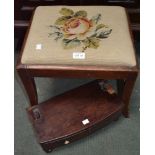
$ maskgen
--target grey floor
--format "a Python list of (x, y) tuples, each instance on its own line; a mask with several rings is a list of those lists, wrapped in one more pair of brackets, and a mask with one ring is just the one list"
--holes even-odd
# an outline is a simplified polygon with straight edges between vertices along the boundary
[[(140, 153), (139, 148), (140, 150), (140, 113), (139, 108), (140, 104), (139, 87), (139, 78), (138, 76), (135, 86), (131, 99), (130, 114), (130, 118), (126, 119), (122, 115), (118, 121), (114, 122), (102, 129), (101, 129), (89, 136), (73, 143), (68, 145), (57, 148), (53, 152), (48, 154), (57, 155), (139, 155)], [(29, 121), (26, 113), (25, 108), (28, 107), (29, 103), (19, 79), (15, 70), (15, 155), (44, 155), (48, 153), (45, 153), (37, 142), (31, 125)], [(36, 78), (37, 89), (39, 97), (39, 102), (40, 102), (65, 91), (78, 86), (85, 83), (93, 79), (53, 79), (45, 78), (47, 79), (40, 78)], [(16, 53), (15, 56), (16, 59)]]

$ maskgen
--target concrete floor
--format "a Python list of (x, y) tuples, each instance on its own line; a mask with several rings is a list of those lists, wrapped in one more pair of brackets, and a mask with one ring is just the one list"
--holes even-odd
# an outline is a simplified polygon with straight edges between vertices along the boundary
[[(49, 154), (56, 155), (139, 155), (140, 153), (140, 115), (139, 108), (140, 104), (139, 87), (139, 78), (138, 76), (135, 86), (131, 99), (130, 114), (130, 118), (127, 119), (122, 116), (118, 121), (114, 122), (102, 129), (101, 129), (89, 136), (66, 146), (59, 147)], [(15, 155), (45, 155), (45, 153), (37, 142), (31, 125), (28, 119), (25, 109), (30, 104), (24, 93), (24, 92), (17, 75), (15, 70)], [(39, 102), (40, 102), (65, 91), (78, 86), (82, 84), (86, 83), (92, 79), (55, 79), (45, 78), (47, 79), (40, 78), (36, 78), (37, 89), (39, 97)]]

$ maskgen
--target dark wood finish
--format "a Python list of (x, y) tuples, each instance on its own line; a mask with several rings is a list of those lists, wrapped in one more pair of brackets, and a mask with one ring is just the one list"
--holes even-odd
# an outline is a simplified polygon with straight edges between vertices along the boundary
[(137, 76), (136, 73), (133, 77), (132, 75), (132, 78), (129, 78), (125, 80), (119, 80), (121, 79), (117, 80), (118, 95), (121, 97), (124, 104), (124, 108), (122, 112), (127, 119), (129, 116), (129, 107), (130, 99), (132, 92)]
[[(56, 147), (62, 145), (67, 141), (70, 143), (87, 135), (88, 135), (97, 129), (103, 126), (113, 120), (116, 120), (121, 114), (122, 109), (123, 105), (117, 95), (110, 95), (107, 93), (102, 91), (98, 82), (94, 80), (94, 82), (89, 83), (67, 92), (61, 95), (55, 97), (51, 99), (36, 106), (31, 107), (27, 110), (40, 144), (42, 145), (43, 149), (47, 152), (49, 152)], [(84, 126), (82, 121), (87, 118), (90, 122)]]
[(23, 43), (24, 38), (26, 31), (30, 24), (28, 21), (20, 20), (15, 20), (14, 23), (14, 37), (17, 38), (18, 38), (18, 43), (16, 49), (17, 50), (21, 50), (21, 47)]
[(23, 71), (21, 68), (19, 71), (18, 69), (18, 74), (20, 77), (23, 83), (28, 96), (30, 101), (31, 106), (37, 105), (38, 103), (38, 99), (37, 94), (36, 87), (34, 79), (34, 77), (31, 77), (25, 68)]
[(124, 80), (117, 79), (116, 83), (117, 81), (117, 92), (119, 96), (120, 96), (124, 95), (121, 93), (123, 93), (124, 81)]
[[(138, 71), (136, 67), (132, 68), (115, 67), (97, 66), (75, 66), (63, 65), (65, 66), (59, 65), (60, 66), (56, 65), (25, 65), (26, 67), (26, 69), (32, 77), (62, 77), (67, 78), (65, 77), (74, 78), (88, 78), (107, 79), (125, 79), (130, 78), (136, 74), (137, 74), (137, 70)], [(18, 64), (17, 69), (21, 69), (23, 66), (24, 65), (19, 65)]]
[(14, 0), (14, 19), (17, 20), (21, 19), (21, 14), (20, 10), (23, 4), (23, 0)]
[(136, 75), (131, 78), (127, 79), (126, 78), (124, 85), (122, 95), (122, 99), (124, 103), (124, 107), (123, 112), (124, 116), (128, 118), (129, 116), (129, 107), (130, 99), (134, 85), (137, 77)]
[(41, 6), (54, 5), (64, 5), (65, 4), (63, 0), (24, 0), (24, 3), (22, 3), (26, 6), (36, 6), (34, 7)]

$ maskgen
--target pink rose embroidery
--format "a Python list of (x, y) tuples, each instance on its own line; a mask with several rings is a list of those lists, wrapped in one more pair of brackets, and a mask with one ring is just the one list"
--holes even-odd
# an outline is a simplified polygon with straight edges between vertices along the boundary
[(48, 34), (50, 36), (55, 38), (53, 39), (57, 41), (61, 39), (62, 41), (63, 48), (66, 49), (74, 48), (78, 46), (81, 46), (82, 49), (80, 50), (83, 52), (88, 48), (93, 48), (95, 49), (99, 47), (99, 43), (101, 40), (102, 39), (108, 38), (109, 34), (113, 31), (106, 25), (98, 22), (101, 20), (101, 14), (98, 14), (90, 19), (87, 18), (87, 12), (83, 10), (78, 11), (74, 13), (74, 11), (70, 9), (64, 8), (63, 7), (60, 11), (60, 14), (64, 15), (60, 17), (56, 20), (55, 25), (50, 25), (51, 29), (52, 27), (52, 32)]

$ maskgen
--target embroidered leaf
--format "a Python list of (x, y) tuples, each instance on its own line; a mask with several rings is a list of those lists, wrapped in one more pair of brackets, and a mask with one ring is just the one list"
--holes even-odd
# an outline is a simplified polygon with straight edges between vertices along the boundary
[(64, 25), (66, 21), (70, 18), (72, 17), (70, 16), (61, 16), (63, 17), (59, 17), (56, 21), (55, 24), (58, 25)]
[(97, 24), (100, 19), (101, 21), (101, 14), (97, 14), (96, 16), (93, 16), (91, 20), (93, 24)]
[(73, 10), (65, 8), (63, 8), (58, 12), (65, 16), (70, 16), (74, 14)]
[(103, 24), (100, 24), (96, 26), (96, 30), (94, 31), (97, 31), (102, 28), (108, 28), (108, 26)]
[(57, 32), (62, 30), (60, 28), (56, 26), (50, 25), (49, 27), (51, 28), (52, 32)]
[(96, 37), (97, 33), (95, 33), (90, 36), (88, 37)]
[(100, 40), (98, 38), (94, 37), (88, 37), (90, 38), (86, 38), (83, 42), (85, 46), (85, 47), (97, 49), (99, 46), (99, 42)]
[(95, 37), (99, 38), (104, 39), (102, 38), (107, 38), (112, 31), (112, 29), (111, 29), (107, 31), (103, 31), (96, 35), (98, 36)]
[(79, 40), (75, 38), (73, 40), (67, 39), (63, 39), (62, 41), (64, 49), (69, 49), (74, 48), (80, 45), (81, 44), (80, 40)]
[(86, 17), (87, 16), (87, 12), (82, 10), (81, 11), (77, 11), (74, 16), (77, 17)]
[(63, 34), (59, 32), (55, 32), (53, 33), (49, 33), (49, 37), (54, 37), (55, 40), (57, 41), (57, 40), (62, 38), (63, 36)]

